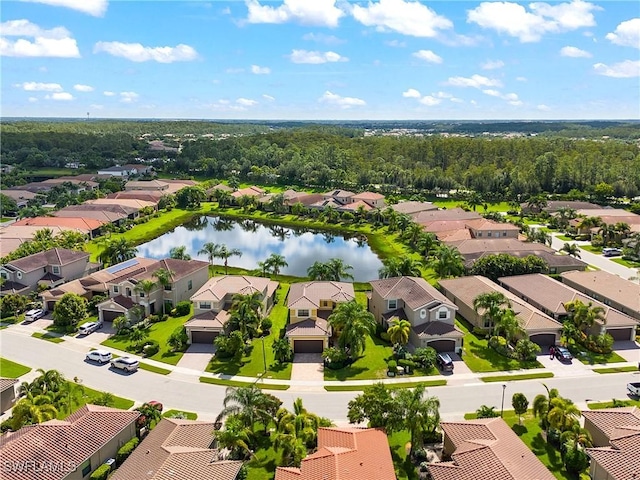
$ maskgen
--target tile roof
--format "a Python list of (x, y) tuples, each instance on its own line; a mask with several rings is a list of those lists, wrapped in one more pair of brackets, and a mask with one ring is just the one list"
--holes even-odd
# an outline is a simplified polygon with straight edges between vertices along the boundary
[(451, 454), (452, 461), (446, 462), (429, 464), (428, 468), (433, 480), (477, 480), (481, 479), (502, 480), (551, 480), (556, 479), (551, 473), (501, 418), (472, 420), (464, 422), (440, 422), (445, 435), (452, 443), (454, 450)]
[(230, 317), (229, 311), (223, 310), (217, 311), (207, 311), (194, 316), (183, 325), (188, 328), (190, 327), (195, 329), (200, 328), (215, 330), (222, 330)]
[(247, 295), (255, 292), (259, 292), (269, 297), (278, 287), (278, 282), (273, 281), (268, 278), (243, 275), (225, 275), (210, 278), (196, 293), (190, 297), (191, 301), (212, 301), (219, 302), (229, 295), (238, 294)]
[(233, 192), (233, 188), (230, 187), (224, 184), (220, 183), (208, 189), (207, 192), (210, 193), (214, 192), (216, 190), (220, 190), (229, 192)]
[(468, 211), (458, 208), (454, 208), (452, 209), (441, 210), (423, 211), (418, 212), (415, 214), (411, 215), (414, 221), (419, 224), (424, 224), (435, 221), (446, 220), (468, 220), (482, 218), (481, 215), (475, 212)]
[(331, 336), (331, 329), (326, 320), (321, 318), (309, 318), (293, 324), (288, 324), (286, 328), (286, 337), (298, 337), (321, 336)]
[(84, 203), (91, 205), (118, 205), (126, 207), (134, 208), (138, 211), (143, 208), (150, 206), (155, 208), (156, 202), (147, 201), (135, 199), (126, 199), (120, 198), (116, 200), (107, 198), (99, 198), (101, 199), (88, 200)]
[[(151, 202), (154, 204), (157, 204), (159, 200), (166, 192), (157, 191), (133, 190), (128, 191), (122, 191), (108, 194), (105, 198), (112, 199), (130, 199), (141, 200)], [(133, 210), (137, 212), (137, 209)]]
[(344, 190), (332, 190), (334, 191), (330, 191), (323, 194), (324, 197), (351, 197), (355, 195), (355, 193), (350, 191)]
[(221, 460), (218, 450), (212, 448), (214, 424), (209, 422), (163, 418), (111, 477), (110, 480), (166, 480), (173, 479), (196, 480), (235, 480), (242, 465), (240, 461)]
[(302, 460), (300, 468), (289, 468), (277, 467), (274, 480), (395, 480), (396, 476), (386, 434), (381, 429), (363, 429), (352, 427), (348, 428), (318, 428), (318, 450)]
[(352, 199), (357, 200), (378, 200), (383, 199), (386, 197), (385, 196), (379, 193), (366, 191), (354, 195), (353, 194)]
[[(106, 444), (133, 424), (139, 416), (138, 412), (117, 409), (87, 404), (68, 417), (65, 421), (54, 420), (35, 425), (22, 427), (19, 431), (0, 437), (0, 456), (3, 462), (14, 464), (28, 461), (40, 463), (50, 463), (57, 465), (78, 466), (97, 452)], [(35, 475), (26, 475), (22, 472), (10, 472), (3, 469), (2, 480), (24, 480), (28, 479), (47, 480), (57, 480), (66, 478), (70, 471), (63, 469), (43, 469)]]
[(355, 292), (352, 283), (328, 281), (311, 281), (313, 282), (295, 283), (290, 286), (287, 303), (287, 308), (306, 309), (316, 309), (320, 307), (320, 300), (330, 300), (337, 303), (344, 302), (348, 302), (355, 299)]
[(615, 430), (620, 427), (625, 426), (633, 426), (640, 427), (640, 408), (635, 407), (625, 407), (594, 410), (588, 410), (582, 411), (582, 415), (591, 422), (595, 428), (599, 430), (609, 439), (611, 439)]
[(246, 188), (240, 189), (232, 193), (231, 196), (235, 198), (239, 198), (246, 195), (251, 196), (261, 196), (265, 194), (264, 190), (256, 186), (251, 186)]
[(523, 242), (514, 238), (473, 238), (475, 239), (465, 240), (458, 242), (452, 242), (451, 245), (455, 246), (463, 255), (475, 253), (510, 253), (518, 251), (547, 251), (553, 254), (553, 250), (539, 243), (535, 243)]
[(454, 325), (445, 322), (437, 321), (432, 321), (416, 326), (412, 327), (414, 332), (418, 335), (419, 338), (441, 337), (454, 338), (461, 338), (465, 335), (461, 330)]
[(85, 218), (99, 220), (104, 223), (113, 223), (127, 218), (126, 213), (119, 213), (100, 210), (68, 210), (62, 209), (53, 213), (53, 216), (59, 217)]
[(0, 377), (0, 392), (4, 392), (13, 387), (19, 381), (16, 379), (10, 378)]
[(291, 206), (297, 203), (300, 203), (306, 206), (308, 206), (323, 200), (323, 194), (311, 194), (303, 192), (298, 192), (296, 196), (285, 197), (285, 204)]
[(577, 286), (594, 292), (634, 311), (640, 313), (640, 284), (627, 280), (603, 270), (596, 271), (573, 271), (561, 273), (562, 282)]
[(11, 226), (33, 226), (44, 227), (55, 226), (79, 229), (85, 231), (92, 231), (101, 227), (106, 222), (88, 218), (82, 218), (80, 216), (71, 218), (61, 217), (40, 217), (26, 218), (16, 222)]
[[(121, 213), (127, 216), (137, 212), (139, 208), (125, 205), (121, 205), (114, 201), (112, 204), (90, 204), (86, 203), (78, 205), (71, 205), (64, 208), (65, 211), (107, 211), (117, 213)], [(120, 193), (125, 193), (123, 192), (117, 192)]]
[(157, 180), (141, 181), (131, 180), (125, 183), (125, 190), (128, 187), (134, 189), (139, 189), (143, 190), (147, 189), (149, 190), (164, 189), (168, 188), (169, 184), (163, 181)]
[(487, 219), (482, 218), (482, 219), (469, 220), (465, 222), (467, 227), (476, 230), (507, 231), (511, 230), (511, 231), (515, 230), (519, 231), (521, 229), (519, 227), (510, 223), (502, 223)]
[(337, 208), (341, 211), (357, 211), (360, 207), (364, 208), (364, 210), (368, 211), (372, 209), (372, 208), (369, 204), (362, 200), (358, 200), (358, 201), (351, 203), (346, 204), (339, 207)]
[(472, 238), (470, 230), (463, 228), (459, 228), (461, 229), (440, 231), (435, 233), (437, 238), (441, 241), (446, 243), (453, 242), (470, 239)]
[(438, 210), (437, 206), (430, 202), (406, 201), (404, 202), (400, 202), (391, 206), (392, 209), (399, 213), (409, 214), (409, 215), (424, 211)]
[(455, 305), (434, 287), (429, 284), (426, 280), (420, 277), (416, 277), (402, 276), (370, 281), (373, 291), (377, 293), (384, 299), (402, 299), (407, 306), (412, 310), (429, 305), (437, 305), (444, 304), (453, 309), (458, 309)]
[(123, 295), (119, 295), (114, 297), (109, 298), (98, 304), (98, 309), (102, 306), (112, 302), (117, 304), (128, 310), (137, 304), (130, 299), (130, 298)]
[(12, 266), (24, 272), (29, 272), (46, 267), (50, 265), (63, 266), (76, 261), (84, 259), (88, 262), (89, 258), (89, 253), (74, 250), (59, 248), (54, 248), (49, 250), (31, 255), (10, 262), (6, 265)]

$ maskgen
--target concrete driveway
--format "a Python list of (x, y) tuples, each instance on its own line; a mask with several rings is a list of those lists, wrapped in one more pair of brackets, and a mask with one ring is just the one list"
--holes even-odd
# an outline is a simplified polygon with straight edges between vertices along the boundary
[(296, 353), (293, 360), (291, 377), (291, 381), (300, 382), (304, 382), (304, 384), (310, 384), (324, 381), (324, 366), (321, 354), (317, 353)]
[(177, 367), (201, 371), (205, 370), (211, 358), (215, 353), (215, 346), (212, 344), (206, 344), (192, 344), (184, 354), (178, 363)]
[(103, 322), (103, 327), (93, 332), (88, 335), (84, 335), (76, 334), (75, 336), (78, 340), (82, 340), (86, 339), (87, 344), (99, 344), (108, 339), (112, 335), (116, 333), (114, 328), (112, 322)]

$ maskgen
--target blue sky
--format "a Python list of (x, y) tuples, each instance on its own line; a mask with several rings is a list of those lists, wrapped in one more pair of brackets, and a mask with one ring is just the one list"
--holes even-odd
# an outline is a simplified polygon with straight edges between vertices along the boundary
[(2, 115), (28, 117), (85, 117), (89, 111), (92, 118), (294, 119), (307, 120), (344, 119), (639, 119), (640, 111), (640, 5), (637, 1), (493, 2), (380, 0), (363, 2), (327, 0), (168, 1), (26, 0), (2, 2), (0, 33)]

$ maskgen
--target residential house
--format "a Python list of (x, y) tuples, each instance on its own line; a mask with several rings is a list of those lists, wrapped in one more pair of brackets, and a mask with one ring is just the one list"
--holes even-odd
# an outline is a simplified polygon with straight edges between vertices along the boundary
[(220, 183), (206, 190), (207, 199), (212, 202), (216, 197), (216, 191), (222, 191), (230, 193), (234, 192), (233, 188), (232, 188), (227, 185)]
[(444, 438), (443, 457), (450, 460), (428, 464), (428, 471), (432, 480), (469, 480), (490, 479), (513, 480), (554, 480), (555, 477), (504, 421), (501, 417), (454, 422), (440, 422)]
[(231, 194), (232, 199), (236, 204), (240, 198), (246, 196), (256, 198), (256, 199), (262, 197), (267, 193), (262, 189), (256, 186), (251, 186), (246, 188), (240, 189), (232, 193)]
[(16, 166), (7, 164), (3, 164), (1, 165), (0, 166), (0, 173), (3, 174), (7, 174), (14, 170)]
[(452, 352), (461, 353), (463, 333), (454, 324), (455, 316), (458, 308), (441, 293), (422, 278), (405, 276), (370, 281), (372, 292), (368, 304), (369, 311), (375, 316), (377, 322), (387, 329), (393, 320), (407, 320), (411, 323), (410, 342), (414, 347), (424, 347), (429, 346), (440, 352)]
[(424, 226), (428, 227), (430, 223), (440, 221), (472, 220), (477, 219), (482, 219), (483, 217), (478, 213), (471, 211), (466, 211), (460, 208), (452, 208), (454, 209), (438, 210), (423, 210), (411, 215), (414, 222)]
[(580, 272), (576, 271), (570, 272), (564, 272), (560, 276), (563, 283), (581, 292), (598, 301), (640, 321), (640, 284), (622, 278), (618, 276), (602, 270)]
[[(40, 182), (31, 182), (29, 183), (12, 187), (5, 190), (17, 190), (28, 191), (37, 194), (41, 194), (46, 195), (53, 187), (54, 185)], [(2, 192), (4, 193), (5, 188)]]
[(108, 198), (101, 198), (99, 199), (89, 200), (83, 203), (86, 205), (98, 205), (102, 206), (111, 205), (118, 205), (124, 207), (134, 208), (137, 213), (135, 214), (136, 218), (141, 210), (147, 207), (151, 207), (152, 209), (157, 210), (157, 202), (147, 201), (135, 199), (126, 199), (118, 198), (117, 200)]
[(581, 412), (585, 419), (584, 427), (592, 436), (594, 448), (588, 448), (586, 451), (591, 460), (589, 468), (590, 478), (594, 480), (631, 480), (640, 478), (640, 410), (636, 407), (617, 408), (596, 410), (588, 410)]
[(336, 427), (331, 428), (319, 427), (318, 432), (318, 447), (316, 451), (302, 460), (300, 468), (292, 467), (277, 467), (274, 480), (336, 480), (340, 479), (361, 480), (396, 480), (396, 475), (387, 437), (384, 431), (380, 429), (349, 427), (340, 428)]
[(439, 210), (438, 206), (430, 202), (408, 201), (403, 201), (398, 203), (390, 206), (396, 213), (405, 214), (412, 216), (421, 212), (426, 211), (430, 211)]
[(557, 321), (499, 285), (482, 276), (466, 276), (453, 279), (444, 279), (439, 281), (440, 288), (448, 299), (452, 301), (459, 309), (459, 314), (474, 327), (487, 330), (493, 327), (489, 319), (483, 317), (483, 311), (476, 312), (473, 305), (474, 299), (482, 294), (496, 292), (502, 293), (509, 301), (521, 328), (525, 331), (529, 340), (543, 347), (554, 345), (559, 342), (563, 326)]
[(604, 311), (605, 323), (599, 323), (592, 328), (590, 333), (597, 335), (603, 331), (609, 334), (617, 341), (634, 340), (638, 321), (610, 307), (592, 299), (567, 285), (542, 274), (530, 274), (498, 278), (499, 283), (511, 292), (542, 311), (556, 319), (561, 320), (568, 318), (569, 314), (565, 307), (570, 302), (578, 300), (585, 304), (601, 307)]
[(132, 200), (140, 200), (149, 202), (153, 203), (157, 205), (160, 199), (165, 193), (159, 191), (141, 190), (133, 190), (131, 191), (122, 191), (108, 194), (105, 198), (119, 200), (119, 199)]
[(97, 220), (79, 216), (75, 217), (37, 217), (27, 218), (14, 222), (9, 228), (24, 226), (33, 226), (41, 228), (59, 227), (63, 227), (80, 231), (91, 238), (93, 238), (100, 235), (100, 230), (104, 223), (104, 222)]
[(284, 198), (284, 202), (289, 208), (298, 203), (302, 204), (303, 206), (308, 207), (315, 203), (323, 200), (323, 194), (318, 194), (303, 192), (297, 192), (293, 190), (288, 190), (283, 192)]
[(87, 404), (72, 414), (65, 420), (52, 420), (38, 424), (25, 426), (16, 432), (5, 434), (0, 441), (0, 455), (3, 465), (33, 465), (33, 469), (27, 472), (19, 469), (2, 469), (2, 480), (23, 480), (32, 479), (61, 480), (87, 480), (92, 472), (108, 460), (114, 458), (119, 448), (136, 435), (136, 421), (140, 414), (136, 411), (129, 411)]
[(190, 343), (206, 343), (211, 344), (218, 335), (223, 332), (224, 327), (230, 316), (229, 312), (234, 294), (249, 295), (258, 292), (262, 303), (262, 314), (266, 316), (275, 302), (275, 294), (279, 283), (268, 278), (236, 275), (226, 275), (211, 278), (189, 298), (193, 303), (194, 317), (187, 322), (185, 326)]
[(124, 214), (101, 210), (66, 210), (66, 207), (62, 209), (51, 213), (56, 217), (77, 218), (96, 219), (104, 224), (112, 223), (115, 225), (119, 225), (128, 217)]
[[(139, 214), (139, 208), (119, 204), (115, 201), (112, 200), (113, 204), (93, 204), (85, 203), (78, 205), (70, 205), (58, 211), (73, 212), (77, 212), (77, 216), (82, 217), (84, 213), (89, 211), (110, 212), (123, 215), (123, 219), (135, 219)], [(118, 193), (124, 193), (123, 191)]]
[(12, 408), (16, 398), (15, 395), (15, 386), (19, 380), (10, 378), (0, 377), (0, 414), (5, 412)]
[[(552, 200), (546, 201), (546, 206), (541, 209), (537, 207), (530, 206), (527, 202), (519, 204), (523, 213), (539, 213), (541, 210), (549, 213), (553, 213), (557, 212), (561, 209), (570, 209), (578, 211), (583, 210), (594, 210), (603, 208), (599, 205), (584, 201), (572, 201), (562, 200), (558, 201)], [(591, 214), (587, 214), (588, 216), (592, 216)]]
[(167, 418), (163, 418), (109, 479), (112, 480), (164, 480), (168, 478), (191, 480), (236, 480), (244, 462), (223, 460), (221, 452), (214, 447), (215, 443), (213, 436), (215, 424), (211, 422)]
[(53, 186), (59, 185), (67, 183), (72, 184), (74, 189), (79, 193), (85, 191), (91, 191), (99, 189), (99, 183), (94, 181), (86, 180), (81, 180), (77, 179), (72, 176), (67, 177), (61, 177), (53, 179), (50, 179), (40, 182), (42, 184), (47, 184)]
[(158, 191), (163, 192), (168, 190), (169, 184), (163, 181), (158, 180), (142, 181), (135, 181), (131, 180), (133, 181), (128, 181), (125, 185), (125, 190), (130, 191), (141, 190)]
[(7, 189), (3, 189), (1, 193), (15, 201), (18, 209), (28, 206), (28, 202), (36, 198), (38, 194), (27, 190)]
[(485, 219), (468, 220), (464, 226), (470, 231), (472, 238), (512, 238), (517, 239), (520, 231), (518, 226), (508, 223), (503, 223)]
[(138, 170), (128, 168), (124, 166), (110, 166), (112, 167), (105, 168), (98, 170), (97, 175), (106, 175), (120, 177), (128, 177), (136, 174)]
[(54, 248), (11, 261), (0, 267), (0, 275), (4, 281), (0, 288), (0, 296), (12, 293), (26, 294), (33, 291), (37, 291), (40, 285), (48, 287), (53, 287), (69, 281), (77, 279), (97, 269), (100, 265), (89, 262), (89, 254), (85, 252), (60, 248)]
[(344, 190), (334, 190), (323, 194), (323, 200), (334, 200), (337, 204), (342, 205), (353, 202), (352, 198), (356, 193)]
[(154, 169), (151, 165), (137, 164), (127, 164), (122, 167), (133, 173), (131, 175), (137, 175), (152, 174)]
[(15, 226), (15, 223), (8, 226), (4, 226), (0, 227), (0, 257), (5, 256), (17, 249), (21, 244), (32, 240), (37, 233), (45, 228), (51, 231), (54, 237), (64, 231), (75, 231), (84, 234), (85, 232), (79, 229), (58, 226), (54, 227), (26, 226)]
[(320, 353), (329, 346), (329, 339), (331, 335), (331, 329), (326, 320), (339, 303), (355, 300), (355, 293), (352, 283), (328, 281), (313, 281), (302, 283), (295, 283), (291, 285), (288, 296), (287, 305), (289, 312), (289, 322), (286, 328), (286, 337), (289, 341), (295, 353)]
[[(142, 266), (130, 272), (116, 276), (106, 282), (110, 298), (98, 304), (98, 314), (101, 321), (112, 321), (119, 316), (128, 315), (131, 308), (136, 304), (144, 306), (147, 314), (159, 314), (165, 305), (165, 310), (171, 308), (181, 301), (185, 301), (208, 280), (208, 263), (197, 260), (182, 260), (167, 258), (153, 263), (147, 266)], [(125, 270), (132, 266), (139, 264), (138, 259), (133, 259), (106, 269), (110, 274), (116, 274), (121, 270)], [(170, 283), (163, 287), (154, 275), (160, 269), (165, 269), (171, 273)], [(138, 284), (144, 280), (150, 280), (156, 283), (154, 290), (148, 294), (137, 290)]]
[(323, 198), (322, 200), (319, 200), (306, 206), (311, 209), (322, 210), (327, 208), (340, 209), (344, 205), (332, 198), (326, 199)]
[(348, 203), (344, 205), (337, 207), (337, 211), (338, 210), (342, 212), (346, 212), (355, 213), (361, 210), (366, 212), (371, 210), (374, 208), (371, 205), (362, 200), (358, 200), (351, 203)]
[(351, 196), (351, 200), (350, 203), (356, 203), (362, 201), (368, 205), (372, 208), (384, 208), (386, 204), (384, 195), (374, 192), (370, 192), (362, 192)]

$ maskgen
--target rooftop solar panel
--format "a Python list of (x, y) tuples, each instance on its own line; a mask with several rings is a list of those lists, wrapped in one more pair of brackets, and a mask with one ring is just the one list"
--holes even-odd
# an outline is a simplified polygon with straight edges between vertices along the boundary
[(134, 258), (123, 262), (113, 266), (107, 268), (106, 271), (112, 274), (119, 272), (125, 269), (133, 266), (139, 264), (138, 260)]

